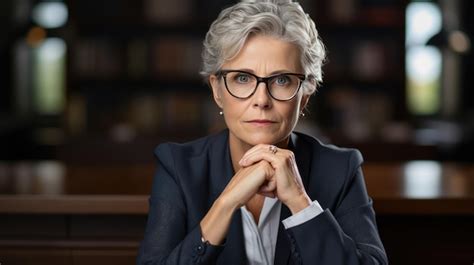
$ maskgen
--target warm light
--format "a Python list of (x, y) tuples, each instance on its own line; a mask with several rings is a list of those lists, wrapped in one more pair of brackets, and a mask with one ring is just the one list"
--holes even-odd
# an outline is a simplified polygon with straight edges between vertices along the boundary
[(64, 26), (67, 21), (68, 17), (68, 12), (67, 8), (65, 4), (60, 2), (44, 2), (38, 4), (34, 7), (32, 17), (35, 22), (43, 27), (48, 28), (55, 28), (59, 27)]
[(449, 44), (454, 51), (460, 53), (465, 53), (470, 50), (471, 43), (468, 37), (464, 32), (458, 31), (453, 31), (449, 36)]
[(26, 38), (26, 42), (31, 46), (35, 46), (42, 42), (44, 40), (46, 36), (46, 32), (43, 28), (39, 27), (32, 27), (28, 32)]

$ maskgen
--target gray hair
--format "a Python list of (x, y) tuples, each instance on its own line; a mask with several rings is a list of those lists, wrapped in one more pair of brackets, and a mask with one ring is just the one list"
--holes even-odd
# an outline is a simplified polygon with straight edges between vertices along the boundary
[(223, 10), (212, 24), (205, 37), (202, 55), (202, 68), (201, 75), (207, 80), (209, 76), (215, 73), (221, 68), (225, 61), (231, 59), (238, 54), (250, 34), (259, 34), (271, 36), (294, 44), (298, 46), (301, 52), (301, 64), (308, 78), (313, 81), (316, 85), (311, 85), (307, 81), (303, 87), (303, 94), (311, 94), (315, 92), (317, 86), (322, 80), (322, 72), (321, 68), (325, 58), (325, 49), (323, 44), (319, 37), (313, 20), (305, 13), (300, 4), (289, 0), (244, 0), (236, 4)]

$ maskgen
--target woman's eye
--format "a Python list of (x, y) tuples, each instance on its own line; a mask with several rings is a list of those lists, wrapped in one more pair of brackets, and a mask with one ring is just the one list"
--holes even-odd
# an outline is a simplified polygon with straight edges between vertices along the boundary
[(241, 75), (236, 76), (236, 78), (235, 78), (237, 82), (241, 83), (245, 83), (249, 82), (250, 77), (249, 76), (244, 74), (239, 74)]
[(290, 83), (290, 78), (288, 76), (284, 75), (280, 76), (278, 76), (275, 81), (277, 85), (286, 85)]

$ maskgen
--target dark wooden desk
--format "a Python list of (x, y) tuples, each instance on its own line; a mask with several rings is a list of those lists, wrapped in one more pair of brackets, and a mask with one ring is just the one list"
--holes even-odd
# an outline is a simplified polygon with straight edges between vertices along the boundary
[[(139, 164), (103, 165), (99, 166), (72, 164), (64, 165), (57, 162), (43, 161), (31, 163), (0, 163), (0, 253), (0, 263), (9, 264), (133, 264), (139, 241), (143, 234), (148, 206), (147, 202), (155, 165)], [(374, 201), (380, 233), (392, 264), (473, 264), (474, 256), (474, 165), (444, 164), (427, 161), (414, 161), (406, 163), (388, 163), (364, 164), (364, 170), (368, 191)]]
[(392, 163), (364, 164), (364, 170), (368, 191), (374, 201), (374, 206), (376, 210), (379, 230), (391, 264), (474, 264), (474, 165), (447, 163), (442, 164), (431, 161), (413, 161), (404, 164)]
[(423, 214), (442, 215), (474, 215), (474, 165), (464, 165), (449, 163), (442, 164), (432, 161), (413, 161), (402, 164), (398, 163), (385, 163), (367, 164), (363, 166), (368, 191), (370, 195), (374, 200), (375, 207), (378, 214), (412, 214), (419, 215)]

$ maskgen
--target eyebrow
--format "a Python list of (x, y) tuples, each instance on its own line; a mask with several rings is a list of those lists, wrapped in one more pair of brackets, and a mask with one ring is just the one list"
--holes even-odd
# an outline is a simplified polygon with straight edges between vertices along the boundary
[[(287, 69), (283, 69), (281, 70), (277, 70), (270, 73), (266, 76), (271, 76), (279, 74), (288, 73), (297, 73), (296, 71), (286, 70)], [(231, 69), (234, 70), (248, 72), (256, 75), (256, 73), (251, 69), (244, 68), (242, 69)]]

